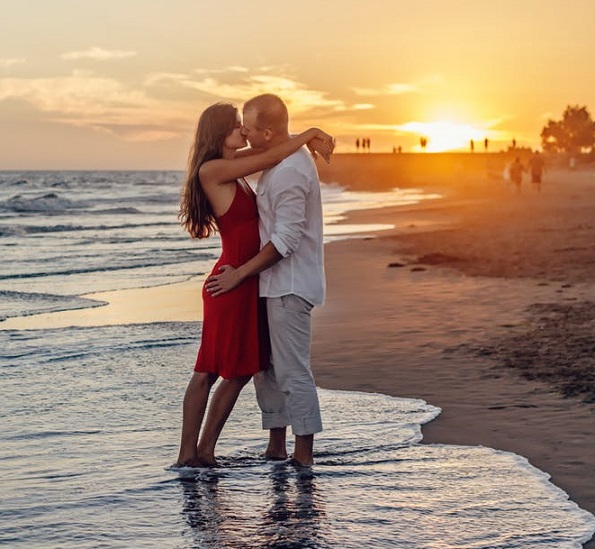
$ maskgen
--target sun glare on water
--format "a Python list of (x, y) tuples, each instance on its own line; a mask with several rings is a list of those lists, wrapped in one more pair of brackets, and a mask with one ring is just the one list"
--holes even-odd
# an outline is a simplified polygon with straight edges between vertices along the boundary
[(473, 141), (476, 147), (483, 146), (483, 141), (487, 136), (489, 139), (489, 132), (484, 129), (480, 129), (464, 124), (456, 123), (448, 121), (437, 121), (433, 122), (410, 122), (400, 127), (401, 131), (418, 134), (418, 136), (427, 138), (427, 145), (423, 150), (420, 144), (415, 145), (412, 149), (417, 152), (424, 150), (430, 152), (440, 152), (461, 149), (469, 150), (470, 142)]

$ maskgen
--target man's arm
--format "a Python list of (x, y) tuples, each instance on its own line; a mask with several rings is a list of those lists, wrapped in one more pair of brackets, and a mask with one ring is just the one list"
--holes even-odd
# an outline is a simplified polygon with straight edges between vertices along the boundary
[(288, 167), (279, 171), (274, 184), (274, 191), (271, 206), (274, 212), (274, 225), (270, 240), (277, 250), (283, 257), (287, 257), (298, 249), (306, 227), (306, 206), (309, 189), (309, 181), (304, 174), (292, 167)]
[(206, 289), (209, 294), (215, 297), (227, 292), (233, 289), (246, 279), (259, 273), (274, 265), (283, 258), (272, 243), (268, 242), (260, 251), (258, 254), (236, 269), (230, 265), (224, 265), (220, 267), (220, 274), (211, 276), (207, 280)]
[(275, 213), (274, 229), (269, 242), (262, 248), (258, 254), (239, 267), (235, 268), (229, 265), (220, 266), (220, 274), (211, 276), (207, 281), (206, 289), (209, 294), (216, 297), (233, 289), (247, 278), (256, 275), (274, 265), (279, 261), (293, 253), (298, 247), (304, 232), (306, 217), (306, 201), (308, 181), (305, 176), (291, 166), (280, 171), (276, 177), (274, 199), (270, 205)]

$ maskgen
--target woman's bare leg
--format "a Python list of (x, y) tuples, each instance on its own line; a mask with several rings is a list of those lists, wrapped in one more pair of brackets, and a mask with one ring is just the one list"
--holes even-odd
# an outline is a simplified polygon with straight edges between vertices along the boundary
[(217, 464), (214, 453), (216, 444), (222, 430), (233, 408), (242, 389), (251, 378), (251, 375), (230, 379), (223, 379), (215, 391), (210, 406), (203, 430), (198, 444), (197, 453), (197, 459), (205, 465), (216, 466)]
[(185, 393), (183, 405), (183, 420), (180, 449), (178, 458), (177, 465), (182, 466), (202, 466), (198, 459), (197, 452), (197, 443), (209, 395), (210, 389), (217, 378), (216, 375), (198, 372), (193, 374), (190, 380)]

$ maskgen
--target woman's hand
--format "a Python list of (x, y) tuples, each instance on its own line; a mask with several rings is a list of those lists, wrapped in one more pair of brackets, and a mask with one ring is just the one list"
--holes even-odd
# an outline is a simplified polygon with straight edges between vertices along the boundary
[(335, 144), (334, 138), (321, 130), (318, 130), (318, 134), (306, 144), (315, 160), (317, 158), (319, 153), (323, 157), (326, 162), (330, 164), (330, 158), (334, 150)]

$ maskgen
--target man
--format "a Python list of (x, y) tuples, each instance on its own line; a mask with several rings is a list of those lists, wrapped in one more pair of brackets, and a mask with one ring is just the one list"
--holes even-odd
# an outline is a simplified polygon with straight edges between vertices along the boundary
[[(254, 376), (257, 399), (262, 412), (263, 428), (269, 430), (269, 444), (264, 456), (270, 459), (286, 459), (286, 427), (291, 424), (295, 439), (293, 462), (306, 467), (313, 463), (313, 435), (323, 430), (317, 392), (310, 365), (311, 329), (311, 309), (324, 302), (325, 282), (323, 261), (322, 210), (319, 182), (316, 167), (310, 155), (305, 149), (301, 149), (272, 168), (264, 171), (258, 181), (257, 196), (261, 250), (258, 255), (239, 267), (224, 266), (220, 275), (211, 277), (207, 283), (207, 291), (215, 296), (230, 290), (246, 278), (260, 273), (260, 296), (266, 298), (271, 342), (272, 367)], [(267, 149), (289, 138), (287, 108), (280, 98), (270, 93), (251, 98), (243, 107), (243, 124), (245, 135), (253, 148)]]
[(531, 178), (533, 185), (534, 189), (538, 192), (540, 192), (541, 188), (542, 177), (544, 165), (543, 160), (539, 152), (540, 151), (535, 151), (532, 156), (530, 160), (530, 164)]
[(514, 161), (510, 165), (509, 169), (509, 173), (510, 179), (516, 187), (518, 193), (520, 194), (521, 190), (524, 168), (521, 162), (519, 157), (516, 157)]

